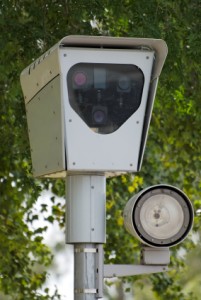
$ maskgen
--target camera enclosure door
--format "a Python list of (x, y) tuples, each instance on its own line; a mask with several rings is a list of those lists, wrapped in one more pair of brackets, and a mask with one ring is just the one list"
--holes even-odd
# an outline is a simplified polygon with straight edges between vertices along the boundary
[(66, 151), (67, 165), (67, 169), (73, 171), (101, 171), (99, 172), (137, 171), (139, 164), (139, 157), (144, 120), (154, 58), (154, 51), (147, 51), (112, 49), (103, 49), (67, 48), (60, 51), (63, 93), (66, 138), (67, 144)]

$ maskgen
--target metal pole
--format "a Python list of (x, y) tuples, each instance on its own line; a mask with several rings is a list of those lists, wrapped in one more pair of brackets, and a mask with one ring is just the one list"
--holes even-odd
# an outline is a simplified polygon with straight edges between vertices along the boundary
[(66, 198), (66, 242), (70, 244), (74, 244), (74, 300), (93, 300), (102, 297), (103, 265), (102, 244), (105, 243), (106, 237), (106, 220), (105, 203), (106, 199), (105, 176), (101, 175), (71, 175), (67, 177), (66, 184), (67, 195)]
[(75, 251), (74, 256), (74, 283), (75, 299), (77, 300), (81, 300), (85, 299), (90, 300), (96, 299), (97, 290), (96, 281), (96, 246), (93, 244), (76, 244), (74, 247)]

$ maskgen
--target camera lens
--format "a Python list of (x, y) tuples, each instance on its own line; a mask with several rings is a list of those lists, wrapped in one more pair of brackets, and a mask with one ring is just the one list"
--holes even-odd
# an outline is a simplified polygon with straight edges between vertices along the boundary
[(93, 114), (93, 121), (97, 124), (103, 124), (105, 121), (106, 120), (106, 116), (105, 111), (99, 109), (99, 110), (94, 111)]
[(128, 90), (130, 87), (130, 81), (128, 77), (126, 76), (121, 76), (118, 81), (118, 85), (121, 90)]
[(80, 71), (81, 72), (76, 72), (74, 75), (73, 79), (75, 84), (80, 87), (86, 84), (87, 80), (87, 77), (85, 73)]

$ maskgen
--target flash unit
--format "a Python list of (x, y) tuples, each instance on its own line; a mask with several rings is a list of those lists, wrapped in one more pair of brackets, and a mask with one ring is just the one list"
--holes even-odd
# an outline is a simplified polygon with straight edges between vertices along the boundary
[(193, 209), (190, 201), (186, 195), (180, 190), (172, 186), (166, 185), (157, 185), (148, 188), (131, 198), (127, 204), (124, 211), (124, 222), (126, 229), (143, 243), (153, 247), (168, 247), (176, 245), (186, 237), (192, 226), (193, 220)]

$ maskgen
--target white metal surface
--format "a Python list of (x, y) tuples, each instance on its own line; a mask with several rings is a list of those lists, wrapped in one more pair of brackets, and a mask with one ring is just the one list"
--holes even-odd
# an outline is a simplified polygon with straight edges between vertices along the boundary
[(141, 143), (141, 139), (143, 127), (150, 82), (154, 53), (153, 51), (126, 50), (96, 49), (68, 49), (63, 48), (60, 52), (61, 70), (63, 75), (62, 79), (63, 90), (62, 99), (68, 99), (68, 92), (66, 86), (66, 78), (68, 70), (74, 65), (81, 62), (85, 63), (87, 62), (94, 63), (98, 61), (99, 63), (124, 64), (136, 65), (143, 71), (145, 80), (141, 104), (137, 111), (116, 131), (110, 134), (98, 134), (93, 132), (83, 121), (70, 106), (69, 101), (64, 101), (64, 108), (67, 143), (66, 153), (68, 170), (71, 171), (82, 171), (86, 170), (93, 171), (138, 171), (138, 160)]
[(145, 265), (163, 265), (168, 265), (170, 262), (170, 252), (169, 248), (159, 248), (147, 247), (143, 247), (141, 251), (141, 263)]
[(59, 48), (58, 50), (58, 45), (56, 45), (50, 49), (26, 68), (21, 74), (20, 79), (26, 104), (42, 89), (54, 78), (60, 74), (60, 66), (58, 54)]
[(26, 105), (27, 118), (29, 134), (31, 153), (32, 162), (33, 168), (33, 173), (35, 177), (58, 172), (66, 170), (65, 154), (64, 143), (64, 130), (63, 103), (60, 96), (60, 80), (59, 76), (56, 77), (30, 101)]
[(67, 194), (66, 199), (67, 207), (66, 211), (67, 213), (66, 217), (67, 221), (66, 243), (105, 243), (106, 222), (105, 211), (106, 192), (105, 189), (105, 176), (74, 175), (76, 176), (67, 176)]
[(162, 266), (157, 266), (139, 265), (123, 265), (119, 264), (121, 265), (104, 265), (104, 276), (105, 278), (120, 277), (130, 276), (146, 274), (162, 272), (167, 271), (168, 269), (166, 265)]

